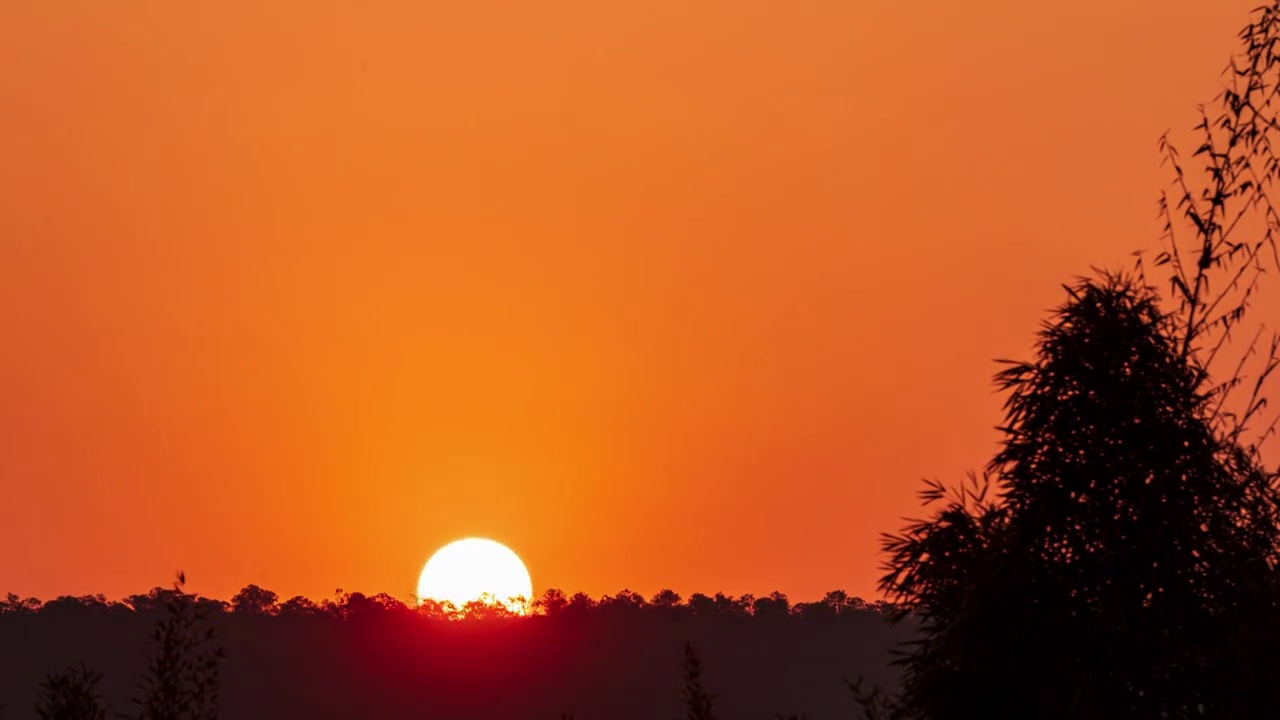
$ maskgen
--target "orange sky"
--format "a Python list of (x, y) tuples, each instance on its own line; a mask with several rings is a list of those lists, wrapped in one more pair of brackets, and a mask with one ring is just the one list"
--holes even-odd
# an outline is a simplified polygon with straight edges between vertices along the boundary
[(1010, 0), (888, 2), (384, 0), (220, 0), (204, 2), (66, 0), (0, 3), (0, 470), (6, 490), (0, 509), (0, 590), (39, 595), (142, 592), (185, 568), (196, 591), (225, 598), (247, 582), (322, 598), (338, 587), (408, 596), (430, 551), (459, 535), (485, 535), (507, 543), (528, 562), (537, 590), (783, 592), (805, 600), (837, 587), (870, 597), (878, 574), (878, 535), (915, 510), (920, 477), (957, 479), (989, 458), (999, 415), (991, 358), (1025, 355), (1044, 309), (1060, 300), (1059, 284), (1095, 264), (1116, 266), (1157, 240), (1158, 135), (1194, 124), (1194, 105), (1210, 99), (1252, 1), (1086, 0), (1049, 4)]

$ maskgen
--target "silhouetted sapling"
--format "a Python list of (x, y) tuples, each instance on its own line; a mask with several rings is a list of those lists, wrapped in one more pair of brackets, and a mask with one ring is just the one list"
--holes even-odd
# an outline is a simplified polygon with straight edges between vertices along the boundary
[(217, 645), (214, 630), (206, 624), (206, 608), (185, 592), (185, 576), (180, 572), (172, 590), (166, 591), (162, 599), (164, 612), (153, 634), (155, 649), (148, 662), (146, 675), (141, 683), (140, 720), (214, 720), (217, 716), (217, 703), (220, 686), (219, 668), (224, 651)]
[(82, 665), (77, 668), (69, 668), (61, 672), (51, 674), (42, 682), (35, 708), (35, 714), (41, 720), (105, 720), (108, 709), (103, 703), (98, 687), (101, 680), (100, 674)]
[(702, 663), (692, 644), (686, 643), (684, 649), (684, 686), (683, 695), (688, 711), (687, 720), (714, 720), (713, 708), (714, 702), (714, 696), (710, 694), (704, 689), (702, 681)]

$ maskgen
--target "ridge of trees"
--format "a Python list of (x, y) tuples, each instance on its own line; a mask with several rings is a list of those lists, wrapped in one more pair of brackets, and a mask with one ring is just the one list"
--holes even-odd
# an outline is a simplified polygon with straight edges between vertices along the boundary
[[(892, 607), (832, 590), (819, 601), (793, 604), (781, 592), (762, 596), (694, 593), (687, 599), (668, 589), (648, 597), (626, 590), (596, 598), (548, 589), (533, 603), (530, 615), (512, 615), (503, 604), (470, 606), (461, 611), (431, 603), (409, 604), (385, 594), (369, 595), (339, 591), (320, 603), (298, 598), (282, 601), (276, 593), (256, 585), (247, 586), (226, 602), (186, 593), (180, 576), (177, 584), (113, 601), (99, 595), (59, 598), (46, 602), (9, 595), (0, 605), (0, 629), (14, 628), (16, 637), (32, 638), (51, 627), (107, 629), (118, 639), (122, 629), (137, 639), (137, 651), (148, 645), (138, 630), (152, 628), (145, 666), (136, 665), (122, 678), (120, 669), (104, 659), (100, 648), (88, 651), (96, 666), (74, 665), (45, 674), (34, 701), (37, 717), (64, 720), (98, 720), (107, 716), (157, 720), (211, 720), (218, 715), (222, 653), (218, 636), (229, 638), (238, 657), (263, 639), (320, 638), (318, 646), (364, 658), (355, 671), (375, 676), (415, 655), (404, 643), (389, 642), (389, 638), (415, 638), (411, 645), (434, 637), (427, 645), (464, 653), (469, 643), (479, 643), (482, 656), (510, 640), (518, 647), (552, 647), (561, 641), (591, 637), (615, 638), (643, 655), (654, 653), (653, 643), (670, 644), (673, 667), (683, 646), (684, 694), (673, 684), (671, 697), (695, 707), (699, 718), (715, 718), (716, 695), (707, 689), (697, 648), (710, 648), (716, 669), (725, 661), (726, 639), (750, 636), (743, 647), (753, 647), (766, 636), (795, 651), (795, 639), (839, 636), (878, 637), (870, 654), (884, 653)], [(385, 687), (403, 702), (413, 703), (411, 673)], [(235, 685), (237, 714), (244, 712), (244, 673), (240, 669)], [(122, 692), (129, 675), (143, 673), (130, 703)], [(830, 684), (839, 695), (839, 670), (833, 667)], [(125, 709), (121, 715), (103, 701), (104, 694)], [(108, 669), (108, 681), (100, 687), (100, 668)], [(439, 667), (438, 660), (426, 660), (420, 667)], [(565, 697), (580, 702), (583, 695), (566, 692)], [(65, 661), (84, 657), (68, 651)]]
[[(499, 603), (479, 599), (459, 608), (427, 599), (419, 604), (408, 603), (382, 592), (374, 595), (336, 590), (334, 596), (318, 602), (299, 595), (282, 601), (277, 593), (250, 583), (227, 601), (185, 594), (172, 588), (156, 587), (146, 593), (131, 595), (114, 602), (102, 595), (62, 596), (46, 602), (9, 593), (0, 603), (0, 617), (9, 614), (80, 612), (119, 612), (146, 613), (159, 612), (180, 597), (188, 597), (193, 612), (264, 616), (349, 618), (382, 614), (413, 615), (431, 619), (490, 619), (523, 617)], [(529, 616), (575, 617), (626, 612), (702, 617), (823, 620), (849, 613), (873, 613), (888, 617), (895, 607), (884, 600), (867, 601), (840, 590), (830, 591), (819, 601), (792, 603), (784, 593), (776, 592), (761, 596), (692, 593), (687, 599), (667, 588), (647, 598), (629, 589), (595, 598), (581, 592), (569, 595), (553, 587), (529, 604)]]

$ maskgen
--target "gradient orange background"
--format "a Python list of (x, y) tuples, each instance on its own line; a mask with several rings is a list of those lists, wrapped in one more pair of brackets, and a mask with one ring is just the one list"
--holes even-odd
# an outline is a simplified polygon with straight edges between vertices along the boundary
[(185, 568), (196, 591), (224, 598), (251, 581), (288, 595), (328, 596), (335, 587), (408, 596), (430, 551), (459, 535), (493, 536), (523, 555), (539, 590), (784, 592), (805, 600), (837, 587), (871, 597), (878, 572), (878, 535), (915, 510), (920, 477), (958, 478), (990, 457), (1000, 402), (990, 383), (994, 357), (1022, 356), (1061, 283), (1095, 265), (1120, 266), (1157, 241), (1158, 135), (1195, 124), (1194, 105), (1209, 100), (1253, 1), (954, 2), (463, 0), (9, 2), (0, 7), (0, 466), (5, 490), (0, 508), (0, 590), (39, 595), (142, 592)]

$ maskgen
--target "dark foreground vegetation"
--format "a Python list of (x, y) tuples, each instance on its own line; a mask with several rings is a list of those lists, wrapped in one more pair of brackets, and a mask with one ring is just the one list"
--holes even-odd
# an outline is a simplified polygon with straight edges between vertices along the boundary
[[(700, 680), (719, 717), (765, 718), (804, 713), (811, 718), (852, 717), (856, 707), (844, 679), (867, 675), (891, 684), (889, 647), (905, 639), (908, 629), (887, 623), (884, 604), (869, 604), (833, 591), (821, 602), (791, 605), (781, 594), (762, 598), (694, 595), (685, 600), (668, 591), (648, 600), (628, 591), (599, 599), (546, 592), (532, 616), (515, 618), (498, 609), (474, 606), (462, 618), (449, 618), (432, 604), (414, 609), (390, 597), (343, 594), (319, 604), (300, 598), (279, 602), (271, 592), (250, 586), (228, 604), (162, 588), (115, 603), (98, 598), (62, 598), (42, 604), (11, 597), (0, 614), (0, 701), (9, 706), (0, 717), (36, 717), (33, 707), (77, 708), (40, 717), (95, 718), (84, 707), (108, 708), (136, 718), (213, 718), (201, 708), (216, 702), (220, 718), (561, 718), (676, 718), (686, 716), (686, 642), (703, 668)], [(167, 646), (171, 650), (166, 695), (155, 696), (157, 662)], [(208, 664), (221, 650), (226, 662)]]
[[(1066, 298), (1043, 325), (1032, 359), (1009, 363), (995, 378), (1006, 399), (1001, 446), (982, 474), (954, 487), (929, 482), (922, 495), (934, 513), (885, 538), (886, 573), (880, 586), (897, 605), (893, 616), (920, 622), (921, 636), (901, 656), (902, 686), (862, 697), (867, 714), (879, 718), (1276, 718), (1275, 689), (1280, 686), (1280, 488), (1260, 449), (1276, 427), (1264, 393), (1267, 380), (1280, 365), (1280, 336), (1244, 322), (1264, 279), (1280, 270), (1280, 216), (1268, 193), (1280, 175), (1280, 159), (1274, 152), (1280, 86), (1280, 2), (1272, 2), (1242, 31), (1243, 51), (1231, 61), (1216, 107), (1202, 109), (1195, 151), (1185, 160), (1166, 139), (1159, 144), (1173, 176), (1172, 191), (1162, 195), (1163, 248), (1149, 268), (1140, 260), (1128, 273), (1099, 272), (1066, 288)], [(1152, 283), (1149, 269), (1164, 276)]]
[(781, 599), (659, 595), (648, 602), (626, 591), (600, 602), (548, 593), (532, 617), (511, 617), (479, 605), (450, 620), (433, 607), (413, 610), (389, 598), (351, 595), (317, 605), (299, 598), (283, 603), (252, 587), (227, 606), (185, 595), (179, 586), (111, 605), (96, 599), (30, 603), (12, 598), (0, 616), (0, 703), (60, 720), (104, 717), (103, 701), (146, 719), (233, 717), (478, 717), (675, 718), (869, 717), (878, 720), (1168, 718), (1271, 718), (1280, 682), (1280, 488), (1260, 449), (1276, 427), (1265, 398), (1266, 381), (1280, 365), (1280, 337), (1245, 322), (1263, 280), (1280, 271), (1280, 215), (1267, 193), (1280, 176), (1273, 139), (1280, 129), (1280, 0), (1256, 11), (1214, 110), (1203, 109), (1196, 150), (1186, 160), (1162, 140), (1174, 188), (1161, 199), (1164, 251), (1124, 272), (1100, 272), (1074, 282), (1044, 325), (1030, 360), (1008, 363), (995, 379), (1007, 398), (1002, 445), (983, 472), (956, 486), (930, 482), (922, 492), (931, 514), (886, 537), (882, 589), (893, 605), (870, 605), (832, 593), (824, 602), (793, 607)]

